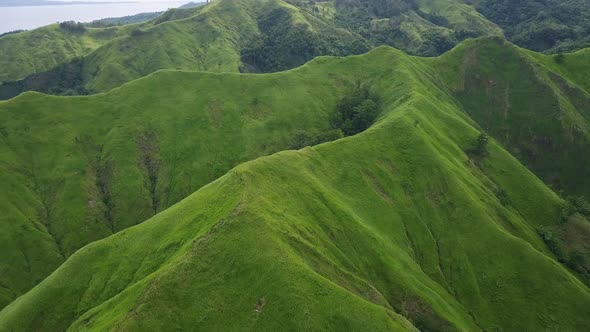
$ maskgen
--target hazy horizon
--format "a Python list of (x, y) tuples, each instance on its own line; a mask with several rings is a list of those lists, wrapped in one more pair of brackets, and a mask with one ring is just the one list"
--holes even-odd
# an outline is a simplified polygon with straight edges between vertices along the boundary
[[(0, 33), (18, 30), (30, 30), (58, 22), (69, 21), (89, 22), (95, 20), (105, 18), (127, 16), (147, 12), (156, 12), (178, 7), (192, 1), (188, 0), (181, 1), (177, 0), (133, 0), (125, 1), (103, 0), (58, 0), (62, 2), (89, 2), (85, 4), (57, 5), (14, 6), (10, 7), (0, 7)], [(3, 1), (4, 0), (0, 0), (0, 5)]]

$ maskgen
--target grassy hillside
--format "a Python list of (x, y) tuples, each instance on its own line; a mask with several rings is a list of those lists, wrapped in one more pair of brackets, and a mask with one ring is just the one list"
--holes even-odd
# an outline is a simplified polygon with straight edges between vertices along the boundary
[[(288, 69), (301, 65), (318, 55), (344, 55), (364, 53), (370, 48), (362, 38), (347, 31), (333, 27), (304, 12), (279, 0), (244, 0), (238, 1), (222, 0), (196, 8), (170, 10), (152, 21), (140, 25), (120, 27), (131, 31), (125, 36), (113, 40), (85, 56), (47, 71), (32, 75), (23, 80), (0, 85), (0, 98), (7, 99), (29, 90), (53, 94), (85, 94), (107, 91), (124, 83), (147, 75), (161, 69), (194, 70), (217, 72), (261, 71), (270, 72)], [(273, 59), (271, 63), (263, 63), (268, 59)]]
[(590, 59), (587, 52), (580, 52), (565, 56), (545, 56), (517, 48), (497, 38), (494, 43), (477, 40), (465, 43), (445, 56), (435, 61), (448, 81), (453, 92), (461, 103), (466, 113), (483, 128), (509, 148), (512, 153), (555, 190), (571, 194), (590, 196), (590, 170), (586, 166), (590, 161), (590, 97), (587, 80), (581, 73), (587, 72)]
[[(142, 221), (171, 205), (203, 185), (218, 177), (237, 164), (254, 157), (288, 148), (298, 130), (320, 130), (328, 126), (327, 108), (323, 103), (332, 99), (329, 92), (321, 99), (312, 91), (307, 91), (298, 80), (283, 80), (279, 77), (255, 84), (256, 78), (251, 78), (251, 88), (242, 88), (246, 78), (238, 76), (221, 80), (214, 75), (201, 74), (198, 80), (191, 74), (182, 75), (163, 72), (104, 96), (70, 99), (29, 94), (2, 105), (3, 135), (3, 174), (17, 176), (18, 185), (11, 182), (3, 183), (3, 197), (13, 196), (16, 190), (24, 196), (36, 196), (25, 203), (20, 201), (13, 203), (27, 206), (26, 218), (19, 219), (22, 227), (36, 227), (41, 229), (32, 236), (13, 237), (10, 232), (3, 233), (6, 237), (2, 244), (12, 249), (24, 247), (19, 264), (3, 262), (20, 272), (13, 274), (3, 274), (4, 284), (23, 283), (21, 273), (27, 269), (26, 257), (43, 254), (44, 249), (33, 246), (38, 238), (53, 240), (55, 253), (67, 256), (86, 243)], [(47, 274), (41, 270), (38, 276), (31, 273), (24, 289), (29, 288)], [(16, 214), (8, 212), (3, 215), (4, 230), (14, 224)], [(309, 97), (294, 103), (289, 97), (296, 90)], [(242, 89), (231, 98), (227, 97), (228, 89), (233, 85)], [(269, 95), (263, 91), (273, 84), (279, 90)], [(41, 262), (56, 267), (56, 260)], [(175, 85), (183, 83), (185, 89), (178, 89)], [(200, 93), (209, 93), (209, 98), (203, 98)], [(307, 116), (312, 110), (317, 118)], [(21, 109), (31, 109), (25, 115)], [(56, 118), (56, 109), (62, 115)], [(162, 89), (164, 83), (171, 88)]]
[[(60, 182), (58, 174), (67, 169), (53, 198), (66, 196), (90, 211), (99, 204), (89, 204), (93, 192), (111, 192), (117, 215), (143, 205), (145, 214), (159, 213), (146, 222), (89, 245), (76, 252), (48, 278), (0, 312), (0, 326), (7, 330), (145, 330), (180, 329), (407, 330), (438, 331), (461, 330), (589, 330), (590, 324), (585, 311), (590, 303), (590, 291), (572, 272), (559, 263), (538, 234), (538, 228), (559, 226), (563, 201), (492, 139), (482, 154), (472, 153), (479, 131), (441, 79), (439, 62), (414, 58), (386, 47), (362, 56), (343, 58), (321, 58), (293, 71), (267, 75), (251, 75), (160, 72), (103, 95), (88, 97), (51, 97), (28, 93), (0, 105), (5, 140), (26, 140), (37, 162), (3, 162), (4, 166), (38, 165), (38, 183)], [(167, 210), (151, 205), (205, 184), (207, 171), (213, 169), (203, 158), (218, 161), (220, 174), (232, 163), (227, 156), (235, 156), (235, 164), (248, 159), (247, 146), (265, 154), (288, 144), (291, 134), (303, 128), (320, 131), (328, 129), (329, 113), (359, 80), (381, 98), (379, 121), (363, 133), (297, 151), (286, 151), (242, 164)], [(90, 189), (97, 182), (87, 161), (98, 160), (106, 170), (113, 165), (111, 190)], [(26, 158), (15, 143), (1, 155)], [(170, 192), (169, 196), (148, 197), (156, 169), (156, 194)], [(33, 193), (16, 183), (10, 193)], [(90, 147), (103, 144), (99, 154), (90, 155)], [(69, 218), (55, 218), (49, 225), (55, 225)], [(176, 182), (167, 177), (163, 174), (179, 174)], [(495, 42), (483, 39), (475, 48)], [(96, 217), (89, 217), (82, 227), (88, 227)], [(52, 211), (66, 211), (58, 203)], [(101, 120), (109, 124), (108, 129), (101, 129)], [(48, 144), (59, 137), (61, 144)]]
[(553, 52), (576, 49), (586, 46), (588, 9), (584, 7), (584, 1), (571, 0), (566, 5), (556, 1), (527, 0), (516, 3), (510, 2), (447, 0), (340, 0), (319, 2), (302, 0), (220, 0), (198, 8), (170, 10), (147, 22), (104, 29), (85, 28), (81, 30), (60, 28), (56, 25), (0, 38), (0, 46), (8, 51), (0, 57), (0, 99), (9, 99), (24, 91), (33, 91), (61, 95), (83, 95), (107, 91), (124, 83), (161, 69), (194, 70), (218, 72), (274, 72), (294, 68), (320, 55), (342, 55), (360, 54), (380, 45), (390, 45), (411, 54), (426, 56), (439, 56), (467, 38), (483, 36), (504, 36), (518, 44), (535, 50)]
[[(106, 28), (88, 27), (79, 31), (72, 31), (53, 25), (30, 31), (0, 38), (0, 47), (5, 51), (0, 57), (0, 82), (11, 82), (27, 78), (29, 79), (2, 88), (4, 98), (29, 90), (60, 94), (75, 92), (79, 85), (91, 91), (103, 91), (134, 78), (144, 76), (158, 69), (183, 69), (217, 71), (236, 71), (243, 64), (247, 70), (277, 71), (298, 66), (318, 55), (347, 55), (365, 52), (372, 45), (388, 44), (412, 53), (424, 55), (437, 55), (447, 50), (465, 37), (502, 34), (499, 28), (478, 14), (472, 7), (456, 1), (428, 1), (420, 4), (420, 10), (397, 14), (391, 13), (390, 17), (349, 17), (351, 8), (333, 5), (328, 2), (311, 5), (304, 1), (291, 1), (296, 7), (274, 0), (251, 0), (229, 1), (222, 0), (210, 3), (211, 12), (189, 21), (171, 23), (164, 27), (158, 27), (161, 23), (186, 19), (199, 13), (202, 9), (173, 9), (156, 18), (144, 23)], [(271, 53), (284, 57), (296, 50), (310, 55), (266, 68), (246, 60), (240, 65), (239, 54), (244, 48), (250, 51), (254, 48), (263, 48), (258, 53)], [(300, 40), (276, 30), (290, 26), (273, 21), (271, 26), (260, 27), (261, 37), (256, 28), (275, 8), (289, 8), (290, 15), (295, 17), (293, 24), (312, 28), (292, 31)], [(83, 62), (84, 69), (78, 73), (74, 85), (68, 85), (60, 74), (69, 62), (88, 55), (102, 46), (102, 50)], [(114, 76), (113, 83), (104, 85), (105, 77)], [(341, 30), (336, 26), (360, 33), (365, 37)], [(114, 41), (119, 37), (128, 37), (121, 41)], [(282, 50), (277, 43), (284, 43)], [(291, 44), (291, 49), (283, 49)], [(314, 33), (308, 36), (309, 29)]]
[[(2, 284), (6, 291), (5, 304), (37, 283), (65, 257), (89, 242), (138, 223), (165, 209), (242, 162), (291, 147), (301, 133), (316, 136), (329, 130), (329, 117), (338, 97), (342, 95), (354, 79), (354, 73), (344, 73), (331, 80), (324, 72), (303, 77), (291, 74), (279, 74), (267, 76), (251, 76), (160, 72), (110, 92), (89, 97), (54, 97), (30, 92), (0, 105), (2, 173), (12, 181), (3, 183), (0, 192), (7, 205), (2, 215), (2, 229), (14, 229), (3, 234), (1, 264), (12, 272), (1, 275)], [(30, 272), (29, 259), (45, 255), (55, 258), (42, 261)], [(51, 250), (35, 246), (39, 242), (51, 244)]]
[(115, 38), (130, 32), (129, 27), (95, 28), (87, 28), (85, 32), (70, 31), (61, 27), (58, 23), (29, 31), (4, 36), (0, 38), (0, 48), (2, 52), (0, 59), (0, 83), (22, 79), (32, 74), (45, 71), (67, 62), (75, 58), (88, 54), (99, 47)]
[(466, 4), (462, 1), (452, 0), (423, 1), (373, 0), (364, 1), (352, 0), (334, 0), (329, 6), (327, 1), (318, 3), (303, 1), (291, 1), (300, 6), (334, 24), (358, 33), (375, 45), (389, 45), (400, 49), (411, 54), (426, 56), (434, 56), (442, 54), (450, 49), (465, 38), (491, 35), (498, 36), (502, 35), (501, 29), (477, 12), (473, 6)]

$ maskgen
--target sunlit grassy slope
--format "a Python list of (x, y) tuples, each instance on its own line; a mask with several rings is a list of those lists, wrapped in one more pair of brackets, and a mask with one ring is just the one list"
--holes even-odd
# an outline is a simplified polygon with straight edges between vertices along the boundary
[(5, 36), (0, 39), (0, 48), (3, 52), (0, 56), (0, 82), (18, 80), (34, 73), (45, 71), (80, 56), (88, 54), (105, 43), (113, 39), (129, 33), (132, 26), (104, 28), (88, 28), (85, 33), (70, 32), (60, 28), (58, 24), (54, 24), (30, 31)]
[(179, 20), (195, 15), (199, 12), (200, 7), (184, 9), (172, 9), (167, 11), (160, 16), (150, 21), (141, 23), (103, 28), (96, 28), (86, 27), (84, 31), (72, 31), (57, 24), (47, 26), (29, 31), (8, 35), (0, 38), (0, 82), (8, 82), (23, 79), (30, 75), (47, 71), (76, 59), (82, 58), (101, 47), (110, 43), (122, 37), (130, 37), (138, 31), (156, 26), (166, 21)]
[[(50, 97), (30, 92), (0, 105), (2, 129), (1, 174), (2, 230), (2, 268), (11, 267), (1, 281), (6, 303), (35, 284), (80, 246), (158, 214), (145, 222), (80, 249), (47, 278), (0, 312), (1, 330), (142, 330), (199, 329), (400, 330), (554, 330), (581, 331), (590, 329), (587, 311), (590, 301), (590, 289), (555, 258), (536, 232), (542, 227), (559, 227), (562, 200), (493, 140), (486, 158), (472, 158), (463, 151), (471, 149), (480, 130), (452, 93), (456, 86), (458, 53), (518, 48), (486, 38), (468, 44), (437, 60), (414, 58), (384, 46), (360, 57), (319, 58), (296, 70), (268, 75), (215, 74), (163, 71), (93, 97)], [(370, 86), (382, 98), (382, 113), (376, 124), (361, 134), (297, 151), (287, 151), (241, 163), (288, 147), (298, 130), (321, 132), (328, 129), (328, 118), (338, 100), (358, 81)]]

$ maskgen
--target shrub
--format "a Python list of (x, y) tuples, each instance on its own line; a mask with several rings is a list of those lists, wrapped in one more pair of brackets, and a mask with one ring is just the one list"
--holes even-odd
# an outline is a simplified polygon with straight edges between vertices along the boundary
[(344, 135), (340, 129), (331, 130), (317, 134), (312, 134), (305, 131), (300, 131), (296, 133), (291, 146), (291, 149), (300, 149), (307, 146), (312, 146), (320, 144), (325, 142), (332, 141), (342, 138)]
[(561, 215), (561, 222), (567, 222), (571, 216), (577, 213), (583, 216), (587, 219), (590, 218), (590, 203), (587, 202), (583, 196), (579, 196), (575, 197), (574, 196), (570, 196), (566, 198), (566, 199), (562, 208)]
[(484, 133), (480, 133), (482, 134), (478, 135), (477, 140), (476, 150), (480, 155), (487, 154), (487, 147), (489, 139), (488, 135)]
[(484, 133), (480, 133), (477, 137), (475, 141), (475, 145), (474, 147), (467, 150), (465, 151), (470, 155), (479, 157), (483, 157), (487, 156), (488, 152), (487, 145), (488, 147), (489, 139), (490, 139), (488, 135)]
[(554, 58), (554, 61), (559, 64), (563, 64), (565, 59), (565, 57), (563, 53), (561, 53), (557, 54)]
[(537, 231), (539, 235), (550, 250), (550, 251), (554, 253), (557, 259), (561, 262), (567, 261), (566, 255), (563, 246), (560, 241), (559, 237), (555, 235), (551, 229), (543, 227), (540, 227)]
[(145, 31), (139, 28), (136, 28), (131, 31), (131, 36), (137, 37), (145, 34)]

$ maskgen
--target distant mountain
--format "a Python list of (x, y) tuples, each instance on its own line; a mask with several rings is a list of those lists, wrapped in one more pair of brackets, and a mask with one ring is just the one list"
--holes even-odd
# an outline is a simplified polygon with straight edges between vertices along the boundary
[[(590, 44), (590, 11), (583, 0), (569, 0), (566, 5), (558, 1), (548, 1), (546, 5), (536, 0), (499, 2), (483, 0), (475, 2), (459, 0), (415, 1), (382, 0), (340, 0), (319, 2), (298, 0), (288, 0), (288, 13), (268, 10), (276, 6), (276, 1), (236, 6), (258, 8), (243, 17), (256, 26), (227, 22), (233, 29), (246, 28), (243, 32), (232, 31), (233, 35), (240, 34), (228, 54), (239, 54), (231, 68), (251, 72), (269, 72), (290, 69), (318, 55), (343, 55), (356, 54), (380, 45), (389, 45), (414, 55), (435, 56), (444, 53), (464, 39), (482, 36), (505, 36), (519, 45), (540, 51), (559, 52), (578, 49)], [(202, 20), (209, 16), (217, 16), (216, 21), (236, 18), (238, 12), (222, 13), (221, 7), (229, 7), (220, 0), (206, 6), (213, 8), (211, 13), (200, 13), (191, 9), (178, 9), (165, 13), (158, 19), (155, 13), (94, 22), (90, 27), (99, 27), (141, 22), (143, 26), (123, 27), (118, 30), (127, 34), (129, 47), (144, 43), (146, 48), (153, 37), (171, 41), (153, 40), (166, 49), (175, 44), (176, 55), (162, 54), (149, 62), (139, 58), (132, 68), (122, 68), (105, 80), (94, 76), (101, 75), (102, 59), (87, 59), (99, 46), (119, 48), (122, 41), (107, 39), (122, 36), (119, 32), (93, 30), (73, 32), (45, 27), (29, 33), (15, 34), (0, 38), (0, 46), (7, 51), (0, 55), (0, 82), (6, 82), (0, 92), (0, 98), (7, 98), (28, 90), (57, 94), (86, 93), (101, 92), (127, 81), (159, 69), (227, 70), (224, 60), (218, 62), (217, 69), (205, 63), (195, 51), (202, 49), (200, 37), (190, 36), (191, 24), (200, 29), (210, 23)], [(79, 67), (78, 79), (64, 83), (52, 77)], [(164, 21), (177, 25), (184, 33), (181, 41), (175, 36), (166, 36), (175, 30), (158, 27)], [(340, 36), (311, 37), (325, 34), (329, 30)], [(212, 26), (224, 30), (226, 25), (220, 21)], [(281, 25), (280, 20), (288, 20), (291, 24)], [(313, 31), (322, 25), (320, 34)], [(274, 41), (290, 40), (282, 44)], [(293, 59), (287, 54), (298, 54)], [(94, 84), (98, 80), (107, 84)], [(186, 21), (192, 14), (195, 18)], [(75, 58), (76, 63), (67, 63)], [(121, 59), (110, 59), (116, 63)], [(527, 20), (519, 20), (527, 15)], [(147, 54), (154, 52), (146, 49)]]
[(126, 16), (120, 17), (112, 17), (95, 20), (91, 22), (85, 24), (86, 26), (96, 28), (106, 27), (113, 26), (131, 24), (139, 23), (151, 20), (163, 14), (165, 12), (161, 11), (159, 12), (149, 12)]
[[(370, 45), (359, 35), (329, 24), (302, 9), (277, 1), (259, 2), (255, 0), (217, 1), (208, 5), (185, 9), (171, 9), (155, 19), (135, 25), (120, 26), (102, 30), (91, 28), (72, 32), (55, 26), (20, 34), (7, 36), (0, 39), (0, 47), (8, 51), (0, 60), (0, 81), (4, 78), (5, 84), (0, 87), (0, 96), (7, 98), (26, 90), (61, 94), (102, 92), (160, 69), (203, 70), (217, 72), (237, 72), (242, 71), (267, 72), (288, 69), (301, 65), (319, 55), (343, 55), (364, 53), (370, 49)], [(71, 62), (59, 65), (45, 71), (38, 71), (42, 66), (38, 62), (47, 61), (48, 57), (32, 56), (33, 52), (47, 52), (40, 48), (27, 53), (26, 49), (31, 42), (50, 31), (61, 37), (42, 39), (49, 43), (63, 38), (74, 43), (90, 44), (85, 36), (99, 38), (110, 36), (118, 36), (110, 41), (92, 43), (96, 48), (75, 56), (81, 55)], [(5, 82), (27, 74), (31, 76), (21, 81)], [(74, 48), (64, 48), (65, 53)], [(37, 69), (37, 74), (29, 74)]]
[(177, 8), (183, 9), (192, 8), (204, 5), (208, 2), (202, 1), (204, 2), (190, 2), (183, 5)]
[[(164, 11), (154, 12), (142, 13), (121, 17), (116, 17), (99, 19), (86, 24), (87, 26), (92, 27), (104, 27), (120, 25), (133, 24), (148, 21), (162, 15)], [(191, 2), (177, 8), (181, 9), (185, 9), (192, 8), (204, 5), (206, 3), (202, 2), (197, 3)]]
[[(60, 6), (64, 5), (85, 4), (108, 4), (112, 2), (88, 1), (60, 1), (38, 0), (0, 0), (0, 7), (11, 7), (34, 6)], [(133, 1), (121, 1), (120, 3), (133, 3)]]

